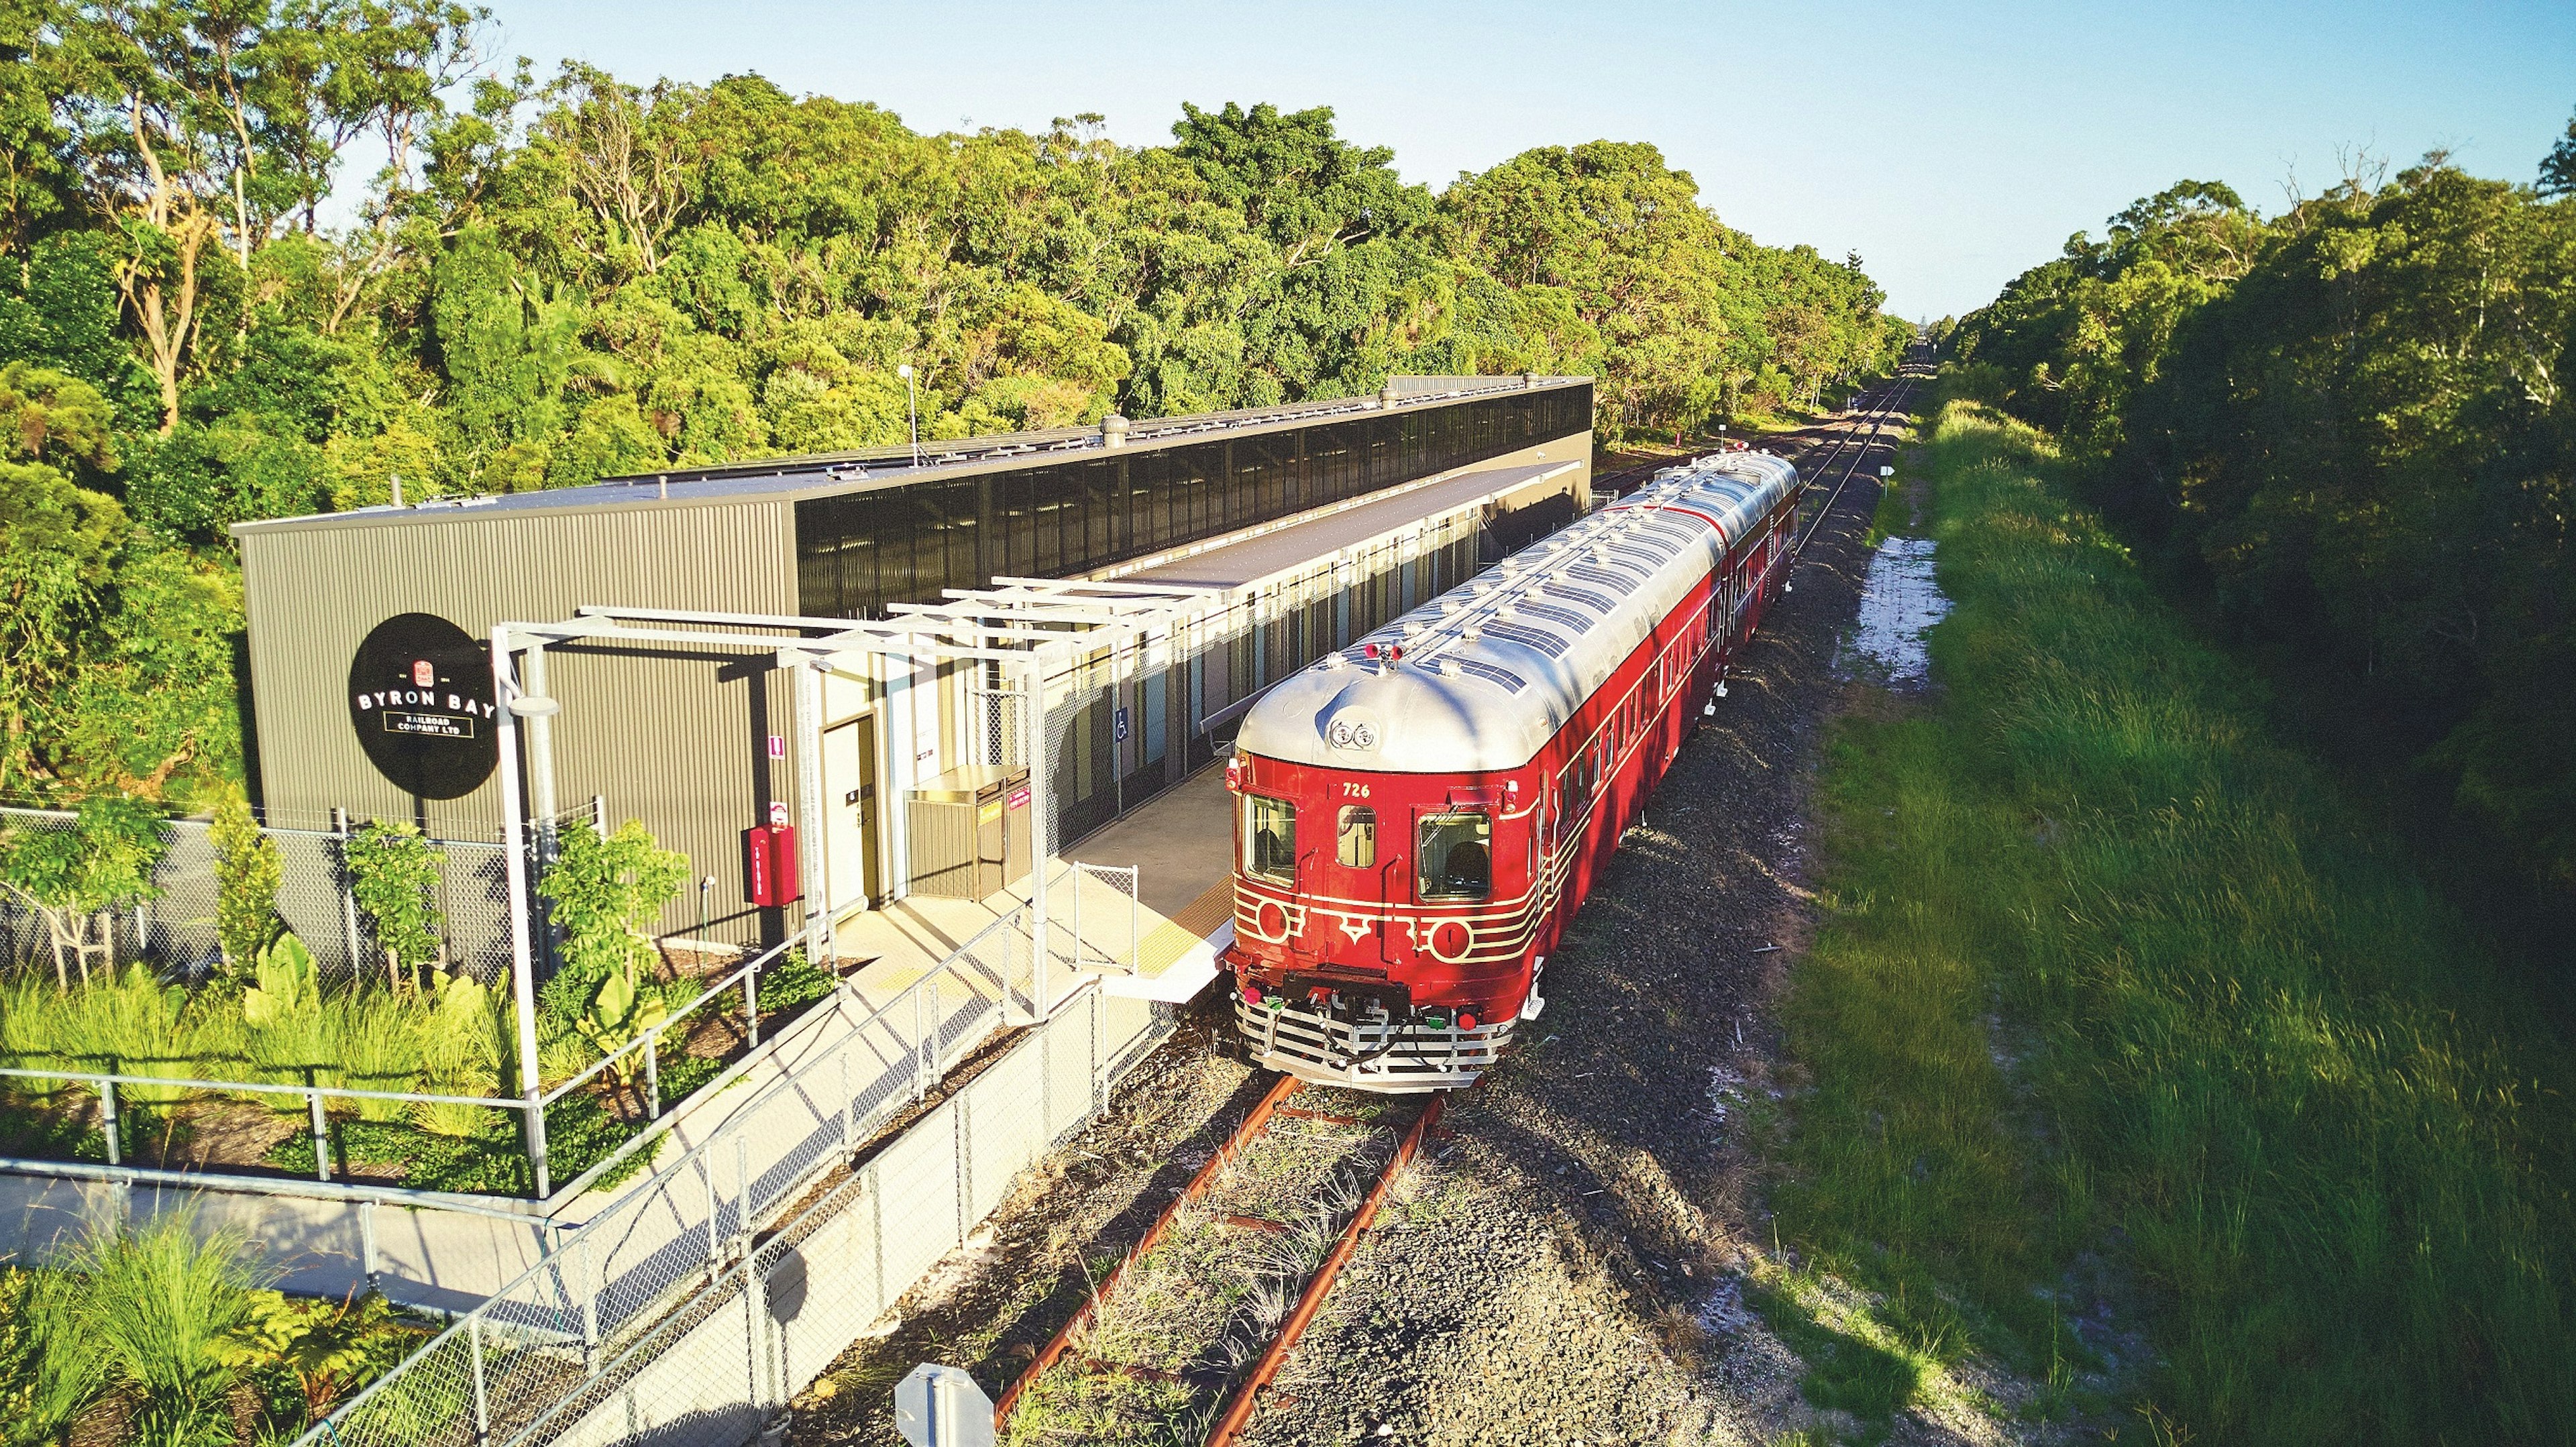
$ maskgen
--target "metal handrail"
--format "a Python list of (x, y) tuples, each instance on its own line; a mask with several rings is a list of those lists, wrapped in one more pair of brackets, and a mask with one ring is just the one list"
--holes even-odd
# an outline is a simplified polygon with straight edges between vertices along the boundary
[[(752, 960), (738, 966), (685, 1005), (669, 1013), (664, 1020), (638, 1034), (635, 1039), (538, 1097), (540, 1107), (552, 1105), (579, 1086), (631, 1055), (657, 1046), (660, 1036), (698, 1008), (737, 983), (752, 981), (745, 989), (748, 1043), (758, 1045), (756, 976), (759, 970), (783, 957), (797, 943), (792, 940), (777, 945)], [(524, 1108), (525, 1101), (513, 1102), (514, 1108)], [(658, 1098), (652, 1113), (659, 1119)]]
[(329, 1097), (482, 1106), (514, 1110), (525, 1109), (526, 1100), (427, 1093), (378, 1091), (347, 1087), (213, 1080), (184, 1077), (56, 1069), (0, 1067), (0, 1077), (74, 1081), (98, 1085), (136, 1085), (230, 1092), (255, 1092), (304, 1096), (317, 1094)]
[[(560, 1260), (576, 1248), (586, 1247), (594, 1231), (606, 1230), (635, 1203), (648, 1197), (639, 1191), (617, 1200), (560, 1240), (546, 1256), (413, 1351), (404, 1361), (335, 1409), (296, 1441), (295, 1447), (317, 1447), (338, 1441), (337, 1423), (403, 1378), (408, 1367), (438, 1350), (461, 1333), (476, 1334), (477, 1346), (469, 1358), (480, 1367), (479, 1332), (494, 1308), (528, 1285), (560, 1270)], [(753, 1119), (763, 1107), (790, 1092), (806, 1089), (825, 1066), (841, 1067), (851, 1046), (898, 1008), (919, 1003), (922, 991), (963, 966), (993, 934), (1024, 923), (1028, 910), (1023, 905), (1000, 917), (859, 1023), (849, 1033), (840, 1049), (820, 1056), (756, 1094), (737, 1112), (736, 1121)], [(738, 1127), (722, 1126), (656, 1173), (656, 1179), (671, 1179), (689, 1165), (716, 1161), (718, 1149), (738, 1146)], [(566, 1194), (578, 1193), (594, 1177), (673, 1128), (668, 1120), (654, 1124), (564, 1189)], [(772, 1201), (793, 1199), (809, 1179), (834, 1165), (835, 1157), (824, 1153), (771, 1194)], [(751, 1198), (753, 1182), (745, 1180), (738, 1210), (745, 1222), (756, 1204)], [(918, 1039), (913, 1049), (916, 1071), (926, 1071)], [(846, 995), (856, 995), (856, 979), (845, 979), (838, 988)], [(709, 1242), (710, 1262), (724, 1251), (723, 1243)], [(1081, 992), (1079, 987), (1067, 993), (1067, 1002)], [(924, 1092), (917, 1076), (916, 1099)], [(1032, 966), (1035, 950), (1044, 944), (1032, 941)]]
[[(915, 1000), (921, 991), (943, 976), (957, 972), (960, 962), (974, 956), (991, 936), (1021, 922), (1026, 913), (1025, 905), (1001, 916), (970, 938), (943, 960), (856, 1024), (853, 1035), (863, 1032)], [(590, 1183), (651, 1142), (656, 1142), (676, 1126), (676, 1116), (657, 1120), (560, 1190), (558, 1194), (576, 1198)], [(735, 1080), (756, 1058), (748, 1055), (702, 1089), (700, 1094), (711, 1094)], [(670, 1163), (676, 1169), (722, 1136), (721, 1131), (707, 1143)], [(773, 1090), (801, 1080), (806, 1070), (816, 1068), (811, 1064), (773, 1086)], [(855, 977), (842, 981), (841, 991), (855, 996), (857, 984)], [(770, 1096), (765, 1092), (745, 1104), (746, 1112), (764, 1103)]]

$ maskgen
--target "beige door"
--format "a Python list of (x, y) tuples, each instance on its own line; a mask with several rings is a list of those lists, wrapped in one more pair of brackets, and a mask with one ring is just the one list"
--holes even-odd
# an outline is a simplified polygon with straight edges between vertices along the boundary
[(876, 862), (876, 803), (875, 719), (864, 716), (826, 730), (823, 736), (823, 775), (826, 856), (831, 900), (837, 909), (866, 898), (872, 902), (883, 895)]

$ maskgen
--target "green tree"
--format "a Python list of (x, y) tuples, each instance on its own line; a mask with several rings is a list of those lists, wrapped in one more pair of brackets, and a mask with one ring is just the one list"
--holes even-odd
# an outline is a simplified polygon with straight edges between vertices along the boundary
[(2571, 117), (2566, 131), (2543, 160), (2539, 169), (2538, 190), (2544, 196), (2563, 196), (2576, 193), (2576, 117)]
[(629, 819), (605, 837), (589, 829), (571, 829), (560, 838), (560, 852), (538, 886), (561, 941), (561, 966), (545, 988), (546, 1011), (590, 1041), (603, 1055), (612, 1052), (661, 1019), (661, 1001), (649, 987), (649, 971), (658, 954), (649, 931), (662, 909), (689, 878), (689, 859), (678, 851), (664, 851), (640, 821)]
[(446, 921), (436, 902), (442, 880), (442, 854), (411, 821), (387, 822), (378, 820), (360, 826), (344, 844), (344, 857), (357, 907), (366, 915), (378, 949), (383, 953), (389, 989), (415, 983), (418, 971), (438, 958)]
[(69, 988), (68, 956), (76, 958), (84, 984), (91, 979), (94, 955), (113, 967), (112, 936), (105, 912), (118, 905), (149, 898), (157, 892), (152, 878), (168, 846), (162, 815), (138, 800), (109, 796), (83, 801), (68, 828), (20, 822), (0, 833), (0, 880), (33, 904), (46, 921), (60, 987)]

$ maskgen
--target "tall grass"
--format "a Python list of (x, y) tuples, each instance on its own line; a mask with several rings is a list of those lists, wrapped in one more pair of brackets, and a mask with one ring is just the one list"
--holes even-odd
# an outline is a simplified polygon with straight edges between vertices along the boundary
[(1791, 1046), (1817, 1086), (1800, 1108), (1782, 1220), (1801, 1240), (1907, 1304), (1927, 1339), (1950, 1327), (2033, 1364), (2058, 1348), (2066, 1270), (2090, 1246), (2132, 1277), (2157, 1351), (2147, 1390), (2158, 1420), (2207, 1442), (2527, 1442), (2576, 1440), (2576, 1246), (2565, 1049), (2514, 996), (2465, 922), (2422, 885), (2311, 764), (2268, 739), (2255, 685), (2150, 594), (2119, 547), (2053, 485), (2045, 441), (1965, 403), (1949, 405), (1932, 437), (1940, 581), (1957, 609), (1932, 635), (1941, 698), (1925, 709), (1843, 721), (1825, 771), (1827, 922), (1785, 1008)]
[[(65, 990), (30, 972), (0, 983), (0, 1064), (26, 1069), (58, 1064), (73, 1069), (183, 1078), (201, 1077), (200, 1065), (207, 1060), (240, 1057), (244, 1033), (237, 1019), (203, 1017), (187, 1009), (186, 992), (158, 983), (144, 965), (130, 965), (125, 971)], [(185, 1098), (188, 1092), (176, 1087), (130, 1086), (123, 1097), (138, 1104), (167, 1104)]]
[[(443, 1018), (432, 998), (361, 987), (327, 988), (315, 1006), (253, 1028), (231, 1000), (161, 984), (139, 963), (118, 975), (65, 989), (31, 972), (0, 982), (0, 1064), (29, 1070), (47, 1067), (176, 1078), (259, 1081), (389, 1091), (436, 1089), (440, 1093), (488, 1093), (498, 1083), (492, 1066), (492, 1024), (452, 1010)], [(141, 1106), (174, 1104), (200, 1093), (185, 1088), (131, 1085), (120, 1088), (121, 1103)], [(358, 1118), (380, 1122), (401, 1121), (414, 1107), (402, 1102), (364, 1100), (353, 1103)], [(292, 1115), (308, 1108), (300, 1096), (244, 1092), (243, 1099)], [(0, 1081), (20, 1095), (53, 1095), (46, 1082)]]
[(218, 1231), (200, 1241), (191, 1213), (173, 1211), (141, 1227), (103, 1225), (32, 1281), (29, 1314), (43, 1343), (39, 1401), (55, 1429), (102, 1392), (123, 1395), (131, 1409), (131, 1441), (149, 1447), (215, 1447), (236, 1437), (230, 1399), (238, 1378), (232, 1359), (233, 1333), (248, 1320), (261, 1282), (238, 1232)]

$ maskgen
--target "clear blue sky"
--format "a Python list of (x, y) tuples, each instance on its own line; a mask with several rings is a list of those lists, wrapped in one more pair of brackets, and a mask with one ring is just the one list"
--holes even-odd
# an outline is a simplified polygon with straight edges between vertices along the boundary
[(1405, 176), (1436, 186), (1535, 146), (1604, 138), (1651, 141), (1700, 182), (1704, 203), (1763, 242), (1859, 251), (1904, 316), (1962, 313), (2134, 198), (2184, 177), (2225, 180), (2269, 212), (2293, 173), (2311, 194), (2339, 176), (2338, 148), (2363, 147), (2401, 166), (2439, 145), (2476, 173), (2527, 181), (2576, 106), (2576, 0), (2534, 3), (1762, 5), (1726, 3), (1361, 3), (823, 4), (782, 0), (492, 0), (489, 50), (540, 64), (576, 55), (635, 81), (757, 71), (789, 89), (881, 103), (917, 129), (1044, 126), (1052, 117), (1099, 111), (1122, 142), (1161, 143), (1182, 101), (1331, 105), (1346, 138), (1393, 147)]

